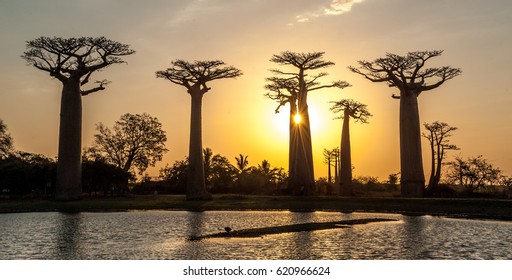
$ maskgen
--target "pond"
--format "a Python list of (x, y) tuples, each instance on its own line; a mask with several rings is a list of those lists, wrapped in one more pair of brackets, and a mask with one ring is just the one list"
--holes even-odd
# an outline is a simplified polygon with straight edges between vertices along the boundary
[[(406, 216), (395, 214), (363, 213), (265, 211), (216, 211), (198, 212), (176, 211), (140, 211), (142, 212), (77, 213), (73, 214), (56, 212), (0, 214), (0, 259), (176, 259), (180, 260), (195, 259), (235, 259), (239, 260), (278, 259), (296, 260), (389, 259), (512, 259), (512, 222), (457, 219), (427, 216)], [(189, 242), (188, 237), (222, 232), (227, 225), (234, 230), (315, 222), (324, 222), (368, 218), (387, 218), (397, 221), (371, 223), (341, 228), (304, 232), (285, 233), (253, 238), (212, 238)]]

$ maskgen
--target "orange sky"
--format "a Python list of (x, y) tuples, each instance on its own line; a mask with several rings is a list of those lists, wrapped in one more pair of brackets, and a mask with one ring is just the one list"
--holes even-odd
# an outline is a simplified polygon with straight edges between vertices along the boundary
[[(157, 166), (148, 170), (154, 177), (162, 166), (184, 158), (188, 151), (190, 100), (186, 90), (163, 79), (156, 79), (154, 71), (166, 69), (173, 59), (198, 60), (219, 59), (242, 70), (244, 75), (236, 79), (213, 81), (203, 103), (203, 145), (235, 162), (234, 157), (241, 153), (248, 155), (250, 165), (256, 165), (266, 158), (274, 166), (287, 167), (288, 151), (287, 106), (278, 115), (274, 114), (275, 103), (263, 97), (265, 79), (276, 66), (269, 62), (271, 56), (285, 50), (300, 52), (325, 51), (325, 58), (337, 64), (327, 69), (330, 74), (324, 81), (345, 80), (353, 86), (344, 90), (326, 89), (310, 95), (310, 104), (316, 177), (326, 176), (326, 166), (322, 162), (322, 150), (339, 146), (342, 120), (334, 120), (328, 102), (350, 97), (366, 104), (373, 115), (369, 124), (351, 124), (354, 175), (370, 175), (386, 181), (388, 174), (399, 172), (398, 101), (389, 97), (396, 92), (384, 84), (373, 84), (346, 69), (361, 59), (372, 60), (388, 52), (404, 54), (408, 51), (443, 49), (445, 53), (429, 66), (449, 65), (462, 68), (463, 74), (433, 91), (424, 93), (419, 97), (421, 122), (443, 121), (459, 128), (451, 140), (462, 150), (450, 153), (448, 159), (459, 153), (465, 157), (482, 155), (508, 174), (512, 175), (512, 116), (509, 110), (512, 100), (511, 89), (507, 82), (512, 76), (510, 51), (512, 47), (512, 1), (497, 1), (458, 0), (446, 1), (368, 0), (349, 1), (267, 0), (241, 1), (228, 0), (136, 1), (119, 0), (67, 1), (0, 1), (0, 62), (0, 117), (7, 125), (17, 149), (52, 156), (57, 154), (58, 123), (61, 84), (44, 73), (29, 66), (20, 58), (26, 41), (42, 36), (104, 36), (129, 45), (138, 52), (127, 58), (128, 64), (111, 66), (93, 77), (112, 81), (107, 90), (83, 98), (83, 147), (91, 145), (96, 124), (102, 122), (109, 127), (124, 113), (148, 113), (158, 118), (167, 132), (169, 151)], [(429, 167), (428, 147), (424, 141), (424, 166)]]

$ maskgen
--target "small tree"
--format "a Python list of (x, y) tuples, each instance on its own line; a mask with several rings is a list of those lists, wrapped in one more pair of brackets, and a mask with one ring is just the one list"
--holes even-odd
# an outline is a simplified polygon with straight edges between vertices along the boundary
[(349, 125), (351, 117), (357, 122), (368, 123), (368, 118), (372, 116), (367, 109), (367, 105), (361, 103), (350, 99), (344, 99), (337, 102), (333, 102), (334, 104), (331, 108), (332, 111), (337, 114), (343, 111), (343, 113), (339, 118), (343, 119), (342, 135), (341, 136), (339, 173), (340, 175), (340, 187), (339, 194), (345, 196), (349, 196), (353, 195), (352, 186), (352, 170), (351, 153), (350, 138)]
[(323, 154), (324, 158), (324, 162), (327, 166), (328, 168), (328, 174), (327, 181), (328, 183), (332, 183), (332, 177), (331, 170), (333, 159), (333, 155), (332, 150), (324, 149)]
[(116, 121), (113, 127), (109, 128), (101, 123), (97, 125), (98, 133), (94, 135), (94, 142), (91, 151), (99, 157), (106, 159), (107, 162), (113, 164), (126, 172), (130, 172), (135, 173), (135, 168), (141, 175), (149, 166), (153, 166), (162, 159), (163, 155), (167, 150), (165, 143), (167, 140), (166, 134), (157, 118), (153, 117), (146, 113), (142, 114), (132, 114), (128, 113), (121, 116), (120, 120)]
[(218, 60), (210, 61), (196, 61), (192, 63), (181, 60), (176, 60), (171, 62), (172, 67), (165, 70), (156, 72), (157, 78), (164, 78), (175, 84), (184, 86), (191, 97), (191, 115), (190, 134), (189, 157), (189, 167), (186, 196), (188, 200), (204, 200), (211, 199), (211, 195), (206, 190), (205, 176), (203, 158), (202, 135), (202, 102), (203, 96), (211, 89), (205, 84), (211, 81), (226, 78), (235, 78), (243, 74), (240, 70), (232, 66), (225, 66), (224, 62)]
[(466, 160), (460, 157), (456, 157), (454, 161), (449, 164), (448, 179), (454, 183), (458, 183), (465, 188), (467, 192), (471, 193), (487, 185), (491, 185), (500, 179), (502, 171), (498, 168), (495, 167), (480, 155), (476, 157), (470, 157)]
[(429, 181), (427, 188), (427, 193), (433, 193), (438, 186), (441, 176), (442, 165), (442, 161), (445, 157), (448, 150), (458, 150), (458, 147), (450, 143), (448, 138), (452, 136), (453, 131), (457, 130), (457, 128), (449, 126), (447, 123), (437, 121), (431, 124), (424, 122), (424, 126), (427, 132), (422, 134), (430, 143), (431, 155), (431, 173)]
[(101, 37), (96, 38), (86, 37), (64, 39), (57, 37), (41, 37), (26, 43), (27, 50), (22, 56), (29, 64), (40, 70), (48, 72), (50, 76), (60, 81), (63, 85), (61, 100), (59, 140), (57, 171), (57, 182), (55, 198), (59, 200), (69, 200), (78, 199), (81, 193), (81, 138), (82, 116), (82, 104), (81, 97), (104, 90), (108, 80), (96, 81), (97, 86), (89, 89), (82, 89), (82, 87), (90, 82), (93, 73), (114, 64), (125, 63), (121, 57), (135, 53), (129, 46)]
[(13, 142), (12, 138), (8, 132), (7, 131), (7, 127), (4, 123), (0, 118), (0, 159), (6, 158), (8, 156), (13, 152)]
[(445, 82), (457, 76), (461, 73), (460, 69), (447, 66), (432, 68), (424, 68), (427, 61), (441, 55), (443, 51), (422, 51), (418, 52), (410, 52), (405, 56), (388, 53), (385, 58), (378, 58), (372, 62), (364, 61), (359, 61), (359, 68), (353, 67), (349, 67), (350, 70), (360, 75), (373, 82), (383, 82), (399, 90), (399, 95), (392, 95), (392, 97), (400, 100), (400, 154), (401, 176), (401, 190), (402, 196), (415, 197), (421, 197), (424, 195), (425, 181), (422, 160), (419, 111), (417, 98), (423, 92), (435, 89)]

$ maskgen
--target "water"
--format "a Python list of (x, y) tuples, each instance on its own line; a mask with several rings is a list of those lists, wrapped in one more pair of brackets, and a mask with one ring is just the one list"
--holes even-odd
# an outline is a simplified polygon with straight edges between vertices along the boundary
[[(172, 211), (150, 211), (145, 212), (91, 213), (68, 214), (64, 213), (32, 213), (0, 214), (0, 259), (211, 259), (410, 259), (512, 259), (512, 222), (453, 219), (428, 216), (404, 216), (395, 214), (316, 212), (303, 213), (282, 211), (271, 212), (257, 211), (220, 211), (198, 212)], [(362, 218), (391, 218), (397, 221), (374, 223), (327, 230), (269, 235), (262, 238), (218, 238), (192, 242), (186, 239), (190, 236), (222, 232), (226, 225), (236, 229), (263, 227), (311, 222), (333, 221)]]

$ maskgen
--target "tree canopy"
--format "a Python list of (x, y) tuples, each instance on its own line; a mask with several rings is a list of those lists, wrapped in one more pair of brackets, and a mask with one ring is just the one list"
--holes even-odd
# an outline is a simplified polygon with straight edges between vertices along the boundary
[(7, 127), (4, 123), (0, 118), (0, 159), (1, 159), (8, 156), (13, 150), (13, 142), (12, 138), (8, 132), (7, 131)]
[(146, 113), (142, 114), (130, 114), (128, 113), (121, 116), (120, 120), (116, 121), (113, 127), (109, 128), (101, 123), (97, 125), (98, 134), (93, 135), (95, 139), (92, 148), (92, 152), (121, 168), (125, 171), (129, 171), (136, 168), (141, 175), (146, 169), (162, 159), (164, 153), (169, 150), (164, 146), (167, 139), (166, 134), (157, 118), (153, 117)]
[[(359, 68), (351, 66), (348, 68), (353, 72), (359, 74), (373, 82), (385, 82), (391, 87), (395, 87), (399, 89), (403, 92), (413, 91), (418, 95), (424, 91), (435, 89), (446, 81), (455, 77), (461, 74), (460, 68), (453, 68), (448, 66), (424, 68), (427, 61), (440, 55), (444, 52), (441, 50), (435, 50), (433, 51), (422, 51), (410, 52), (405, 56), (387, 53), (385, 57), (376, 59), (370, 62), (364, 60), (358, 61)], [(392, 95), (395, 98), (399, 98), (399, 96)]]
[[(36, 68), (47, 72), (53, 77), (64, 83), (71, 78), (76, 78), (80, 79), (80, 86), (87, 84), (90, 80), (92, 73), (113, 64), (124, 63), (123, 56), (134, 54), (134, 50), (130, 49), (128, 45), (113, 41), (103, 37), (94, 38), (90, 37), (68, 38), (68, 39), (57, 37), (40, 37), (26, 43), (27, 50), (22, 56), (27, 62)], [(104, 89), (108, 82), (107, 80), (95, 81), (98, 85), (91, 89), (80, 91), (83, 96)]]
[(334, 104), (330, 109), (334, 114), (342, 113), (338, 118), (344, 119), (348, 117), (353, 119), (357, 122), (368, 123), (368, 119), (372, 116), (367, 109), (367, 105), (351, 99), (344, 99), (334, 102), (330, 102)]
[(175, 60), (171, 62), (172, 67), (168, 68), (165, 70), (156, 72), (157, 77), (166, 79), (176, 84), (184, 86), (190, 91), (194, 86), (198, 87), (202, 86), (204, 93), (211, 89), (206, 86), (207, 82), (219, 79), (228, 78), (235, 78), (242, 75), (242, 71), (232, 66), (225, 66), (225, 62), (218, 60), (213, 60), (189, 62), (182, 60)]

